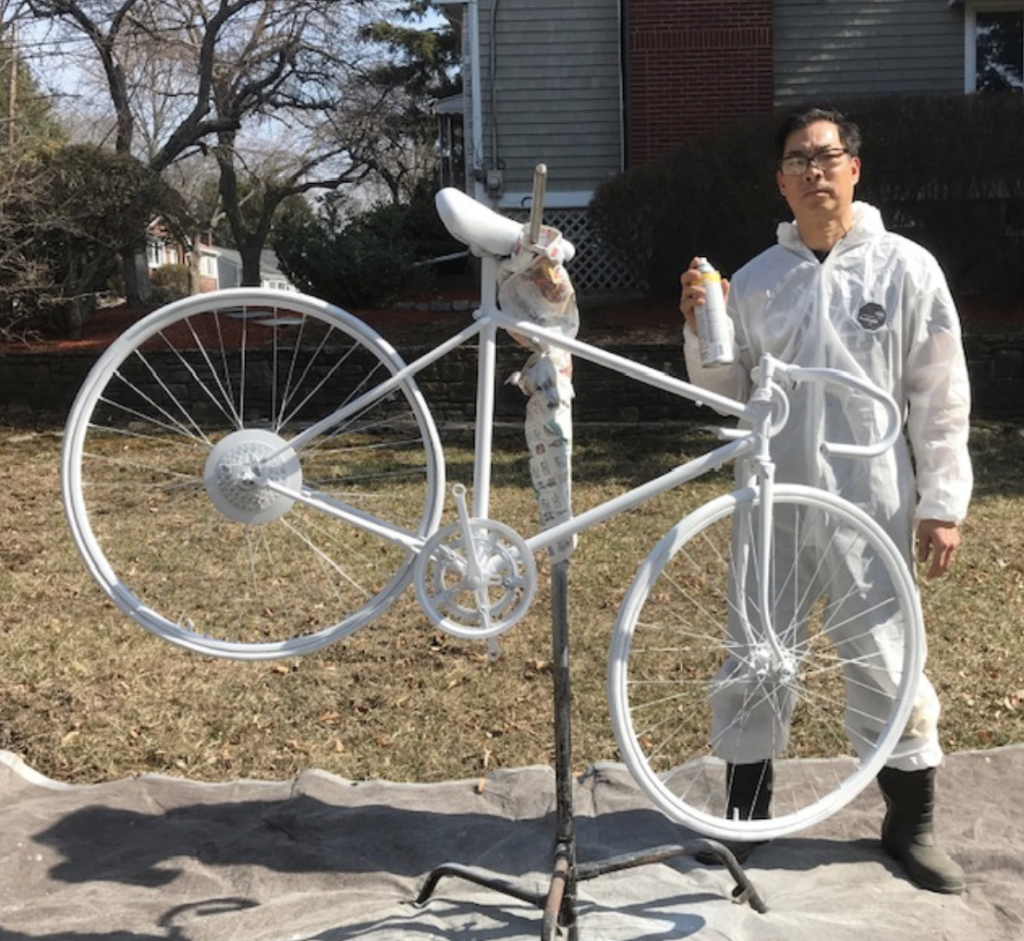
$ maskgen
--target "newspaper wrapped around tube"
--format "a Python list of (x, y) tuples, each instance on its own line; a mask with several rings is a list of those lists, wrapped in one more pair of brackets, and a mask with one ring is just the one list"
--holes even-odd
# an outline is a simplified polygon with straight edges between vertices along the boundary
[[(525, 423), (525, 433), (530, 455), (531, 478), (538, 500), (542, 528), (546, 529), (571, 518), (572, 363), (570, 354), (530, 336), (512, 333), (516, 340), (533, 351), (523, 368), (508, 378), (528, 396)], [(511, 257), (501, 264), (498, 274), (498, 301), (502, 309), (518, 318), (574, 338), (580, 325), (574, 290), (563, 263), (571, 251), (558, 229), (540, 225), (536, 243), (531, 244), (525, 233), (519, 240)], [(551, 547), (551, 559), (556, 562), (568, 560), (575, 545), (575, 537), (569, 537)]]

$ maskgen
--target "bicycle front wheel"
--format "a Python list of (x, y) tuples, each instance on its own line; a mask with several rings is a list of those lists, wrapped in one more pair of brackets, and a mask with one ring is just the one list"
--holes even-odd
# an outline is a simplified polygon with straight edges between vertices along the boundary
[[(875, 777), (907, 727), (924, 658), (924, 636), (917, 593), (908, 566), (881, 527), (862, 511), (828, 492), (779, 483), (772, 506), (772, 554), (766, 567), (757, 554), (761, 505), (752, 488), (716, 499), (683, 520), (665, 536), (641, 567), (624, 601), (611, 643), (608, 690), (613, 723), (622, 758), (648, 797), (670, 818), (716, 840), (772, 840), (817, 823), (847, 803)], [(763, 766), (771, 761), (775, 779), (754, 776), (752, 800), (741, 809), (727, 799), (729, 765)]]
[[(395, 532), (423, 538), (436, 527), (442, 509), (443, 461), (435, 424), (416, 385), (409, 377), (372, 396), (405, 365), (391, 347), (369, 327), (337, 307), (291, 292), (238, 288), (192, 297), (157, 310), (118, 337), (87, 377), (68, 420), (62, 457), (62, 492), (71, 532), (90, 570), (108, 596), (140, 625), (162, 638), (201, 653), (239, 659), (267, 659), (306, 653), (348, 634), (380, 614), (410, 580), (414, 555), (409, 543), (390, 537)], [(293, 438), (344, 405), (362, 400), (360, 406), (294, 451)], [(348, 515), (325, 513), (324, 506), (342, 507)]]

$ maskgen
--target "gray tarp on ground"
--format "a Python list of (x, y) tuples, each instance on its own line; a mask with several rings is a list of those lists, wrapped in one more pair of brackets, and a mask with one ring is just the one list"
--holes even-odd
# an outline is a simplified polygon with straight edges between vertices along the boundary
[[(347, 781), (316, 770), (284, 783), (246, 781), (212, 785), (151, 775), (92, 786), (66, 786), (39, 776), (10, 753), (0, 752), (0, 938), (75, 941), (253, 941), (446, 938), (455, 941), (540, 938), (540, 910), (461, 880), (443, 878), (432, 901), (420, 910), (411, 904), (430, 869), (447, 861), (489, 868), (543, 895), (547, 890), (555, 825), (552, 771), (536, 767), (499, 772), (485, 780), (421, 785)], [(686, 938), (773, 941), (884, 941), (915, 938), (996, 941), (1024, 939), (1024, 821), (1019, 800), (1024, 773), (1024, 745), (950, 756), (941, 778), (940, 834), (967, 872), (970, 886), (964, 897), (948, 898), (916, 890), (898, 875), (875, 839), (883, 803), (874, 788), (818, 828), (760, 849), (745, 868), (771, 910), (765, 916), (727, 900), (733, 883), (724, 871), (704, 868), (689, 857), (600, 877), (580, 885), (580, 938), (627, 941)], [(601, 765), (584, 775), (574, 792), (580, 862), (693, 838), (651, 809), (621, 765)]]

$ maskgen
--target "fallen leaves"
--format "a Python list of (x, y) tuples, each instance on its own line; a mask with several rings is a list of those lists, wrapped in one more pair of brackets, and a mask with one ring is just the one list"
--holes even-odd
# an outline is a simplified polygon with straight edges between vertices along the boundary
[(532, 679), (543, 674), (550, 674), (552, 670), (553, 664), (551, 660), (531, 659), (524, 664), (523, 675), (524, 679)]
[(1004, 700), (1004, 704), (1008, 709), (1015, 710), (1024, 702), (1024, 689), (1019, 689), (1008, 695)]

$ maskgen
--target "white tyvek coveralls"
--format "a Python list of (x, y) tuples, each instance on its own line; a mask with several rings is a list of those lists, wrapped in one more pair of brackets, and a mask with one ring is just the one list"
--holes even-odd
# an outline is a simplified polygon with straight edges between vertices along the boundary
[[(965, 517), (973, 485), (967, 445), (970, 393), (957, 313), (944, 277), (935, 259), (920, 246), (886, 230), (877, 209), (859, 201), (853, 205), (854, 225), (822, 263), (802, 242), (794, 223), (780, 224), (777, 244), (746, 264), (731, 281), (727, 307), (735, 334), (736, 362), (727, 366), (702, 367), (695, 333), (685, 328), (685, 353), (690, 379), (699, 386), (745, 401), (750, 391), (750, 371), (765, 351), (790, 364), (834, 367), (868, 379), (889, 392), (902, 408), (916, 464), (916, 476), (905, 437), (884, 455), (869, 460), (820, 455), (819, 442), (875, 442), (884, 423), (880, 408), (859, 395), (843, 395), (830, 386), (807, 382), (792, 392), (790, 422), (772, 444), (778, 480), (813, 485), (841, 494), (876, 518), (911, 562), (914, 519), (935, 519), (959, 522)], [(942, 760), (936, 727), (939, 705), (933, 686), (923, 676), (910, 722), (888, 765), (904, 770), (935, 766)], [(737, 751), (722, 756), (739, 763), (772, 757), (767, 743), (755, 750), (733, 743)], [(727, 725), (728, 701), (714, 703)], [(764, 728), (762, 736), (778, 735), (778, 729)]]

